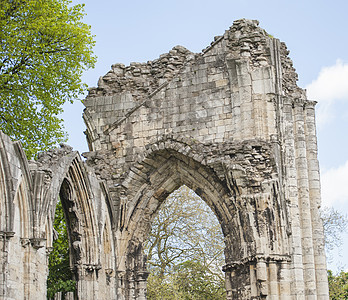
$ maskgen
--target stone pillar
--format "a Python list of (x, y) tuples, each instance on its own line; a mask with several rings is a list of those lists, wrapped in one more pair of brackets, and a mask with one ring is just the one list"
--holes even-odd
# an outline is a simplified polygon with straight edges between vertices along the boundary
[(251, 282), (252, 275), (250, 262), (241, 262), (235, 263), (225, 265), (222, 269), (225, 273), (225, 277), (226, 281), (225, 284), (227, 293), (226, 298), (228, 300), (236, 300), (249, 299), (252, 295), (251, 296), (252, 286), (252, 280)]
[(319, 163), (317, 157), (317, 144), (315, 118), (315, 106), (316, 102), (312, 101), (307, 101), (305, 105), (305, 121), (306, 144), (308, 168), (309, 190), (311, 209), (312, 233), (313, 238), (316, 284), (318, 299), (328, 299), (329, 292), (328, 287), (324, 241), (323, 227), (319, 212), (319, 208), (321, 205), (321, 199), (320, 182)]
[(259, 260), (256, 264), (256, 277), (258, 286), (259, 294), (260, 297), (266, 297), (269, 293), (267, 281), (268, 281), (268, 278), (266, 262), (262, 260)]
[(8, 299), (9, 290), (8, 275), (8, 267), (9, 239), (13, 236), (14, 232), (8, 232), (0, 231), (0, 263), (1, 267), (0, 278), (0, 299)]
[(135, 300), (136, 298), (136, 280), (134, 272), (129, 271), (127, 278), (128, 284), (126, 292), (126, 300)]
[(226, 299), (228, 300), (232, 300), (232, 276), (233, 278), (232, 273), (231, 271), (225, 271), (225, 281), (226, 295)]
[(22, 247), (21, 251), (22, 261), (23, 266), (22, 273), (23, 299), (26, 300), (36, 299), (37, 300), (42, 299), (42, 300), (46, 299), (46, 293), (47, 291), (46, 282), (48, 274), (48, 265), (46, 245), (46, 239), (33, 238), (31, 239), (21, 239)]
[(137, 296), (136, 299), (139, 300), (146, 300), (147, 284), (147, 279), (149, 275), (149, 272), (145, 271), (138, 271), (140, 272), (136, 272), (136, 283), (137, 281), (136, 288), (136, 292)]
[(97, 272), (101, 269), (97, 266), (91, 265), (78, 265), (76, 269), (77, 269), (77, 295), (78, 299), (85, 299), (87, 300), (98, 299), (100, 296), (98, 292), (98, 279)]
[(280, 294), (279, 299), (282, 300), (290, 300), (292, 299), (291, 292), (291, 284), (292, 282), (291, 277), (290, 266), (289, 262), (281, 262), (280, 264), (279, 277), (279, 290)]
[(120, 300), (124, 300), (126, 299), (125, 294), (126, 296), (126, 289), (125, 285), (126, 281), (126, 272), (124, 271), (117, 271), (117, 291), (117, 299)]
[(283, 101), (284, 105), (283, 112), (283, 135), (284, 167), (286, 176), (284, 182), (284, 188), (285, 198), (288, 204), (291, 222), (291, 241), (292, 247), (291, 252), (292, 258), (291, 268), (292, 276), (292, 294), (297, 296), (300, 299), (304, 299), (304, 279), (302, 253), (301, 226), (298, 192), (297, 179), (297, 173), (295, 159), (295, 146), (294, 129), (292, 99), (284, 98)]
[(118, 272), (118, 300), (136, 300), (140, 299), (145, 300), (146, 298), (146, 281), (148, 274), (144, 274), (138, 273), (134, 270), (129, 270), (125, 271)]
[(301, 229), (303, 256), (303, 263), (306, 299), (311, 300), (317, 299), (316, 294), (316, 287), (315, 268), (313, 246), (312, 224), (311, 211), (311, 206), (309, 194), (308, 166), (307, 161), (307, 155), (306, 142), (305, 129), (304, 106), (304, 102), (301, 100), (294, 100), (294, 126), (295, 148), (295, 158), (297, 173), (298, 194), (299, 206), (301, 213), (301, 219), (302, 231)]
[(271, 261), (270, 263), (269, 261), (269, 299), (272, 300), (278, 300), (279, 298), (279, 292), (280, 278), (278, 278), (279, 264), (276, 262), (275, 261)]

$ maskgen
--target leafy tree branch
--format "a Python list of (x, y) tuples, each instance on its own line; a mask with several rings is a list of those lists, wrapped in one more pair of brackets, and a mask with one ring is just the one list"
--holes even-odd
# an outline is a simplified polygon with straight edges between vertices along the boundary
[(83, 71), (94, 66), (96, 59), (93, 55), (92, 49), (95, 43), (89, 26), (82, 22), (85, 13), (83, 5), (71, 5), (71, 0), (15, 0), (11, 1), (0, 0), (0, 29), (0, 92), (0, 129), (12, 138), (17, 140), (21, 140), (28, 157), (32, 159), (38, 151), (45, 150), (67, 139), (61, 120), (58, 116), (62, 111), (62, 105), (67, 101), (71, 102), (85, 91), (86, 85), (80, 80)]

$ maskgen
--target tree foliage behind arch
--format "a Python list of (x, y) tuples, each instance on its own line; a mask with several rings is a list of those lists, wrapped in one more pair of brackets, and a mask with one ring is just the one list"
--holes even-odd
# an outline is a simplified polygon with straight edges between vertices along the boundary
[(149, 300), (166, 299), (178, 299), (213, 300), (225, 299), (224, 275), (221, 268), (224, 263), (224, 239), (219, 222), (211, 210), (199, 196), (185, 186), (183, 186), (171, 194), (161, 206), (160, 210), (152, 224), (152, 229), (149, 237), (144, 246), (148, 259), (148, 266), (150, 273), (147, 288), (147, 296)]
[(58, 291), (63, 293), (75, 291), (76, 283), (73, 279), (73, 275), (70, 269), (69, 246), (69, 241), (65, 217), (61, 201), (59, 201), (56, 207), (54, 223), (53, 227), (54, 235), (53, 247), (52, 251), (49, 256), (49, 266), (48, 264), (49, 274), (47, 280), (47, 298), (51, 300)]

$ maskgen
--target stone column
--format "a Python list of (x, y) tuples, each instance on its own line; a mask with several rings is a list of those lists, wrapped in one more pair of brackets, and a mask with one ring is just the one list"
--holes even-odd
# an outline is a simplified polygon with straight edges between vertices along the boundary
[(226, 286), (226, 293), (227, 291), (226, 300), (239, 300), (248, 299), (252, 296), (251, 292), (253, 288), (253, 283), (256, 283), (251, 281), (253, 277), (251, 269), (253, 268), (249, 261), (245, 262), (241, 262), (228, 264), (223, 267), (223, 271), (225, 272)]
[(37, 300), (42, 299), (42, 300), (46, 299), (46, 293), (47, 291), (46, 282), (48, 274), (48, 263), (46, 246), (46, 239), (33, 238), (31, 239), (21, 239), (22, 247), (22, 264), (23, 262), (22, 280), (24, 300), (28, 300), (35, 299)]
[(319, 213), (319, 208), (321, 204), (320, 177), (319, 170), (319, 164), (317, 156), (317, 144), (315, 120), (315, 106), (316, 102), (312, 101), (307, 101), (305, 104), (305, 121), (306, 144), (308, 167), (309, 188), (309, 192), (311, 208), (312, 234), (313, 238), (316, 284), (318, 299), (328, 299), (329, 294), (327, 277), (326, 264), (326, 257), (325, 253), (323, 228)]
[(284, 261), (280, 263), (279, 278), (279, 289), (280, 295), (279, 299), (282, 300), (290, 300), (292, 299), (291, 292), (291, 279), (290, 266), (289, 262)]
[(127, 277), (127, 281), (126, 298), (128, 300), (135, 300), (136, 298), (136, 280), (134, 272), (130, 271)]
[(304, 102), (301, 100), (294, 100), (294, 126), (295, 148), (295, 158), (297, 170), (298, 197), (301, 214), (301, 223), (302, 227), (301, 234), (303, 254), (303, 265), (304, 271), (305, 291), (306, 299), (311, 300), (317, 300), (314, 256), (313, 245), (311, 210), (311, 206), (309, 194), (308, 166), (307, 161), (307, 155), (306, 142), (305, 129), (304, 106)]
[(149, 275), (149, 272), (145, 271), (138, 271), (140, 272), (136, 272), (136, 288), (137, 300), (146, 300), (147, 284), (147, 279)]
[(230, 271), (225, 271), (225, 281), (226, 295), (226, 299), (228, 300), (232, 300), (232, 283), (231, 285), (232, 279), (232, 272)]
[(8, 284), (7, 280), (8, 268), (8, 247), (9, 241), (7, 236), (7, 232), (1, 231), (0, 232), (0, 263), (1, 267), (0, 278), (0, 299), (6, 299), (6, 298), (8, 294)]
[(266, 262), (263, 260), (259, 260), (256, 264), (256, 277), (258, 285), (259, 292), (259, 296), (261, 297), (265, 297), (269, 294), (268, 283), (268, 275)]
[(268, 266), (269, 272), (269, 299), (272, 300), (272, 299), (277, 300), (279, 299), (279, 292), (280, 278), (278, 278), (278, 271), (279, 265), (277, 262), (273, 261), (271, 261)]
[(127, 298), (125, 297), (126, 291), (125, 283), (126, 281), (126, 272), (124, 271), (117, 271), (117, 299), (120, 300), (124, 300)]
[(295, 159), (295, 144), (294, 131), (293, 114), (292, 99), (284, 98), (283, 101), (284, 105), (283, 110), (283, 135), (284, 167), (286, 176), (284, 183), (285, 198), (288, 204), (289, 208), (291, 223), (291, 261), (292, 295), (298, 297), (298, 299), (305, 299), (304, 294), (304, 279), (302, 255), (301, 225), (299, 203), (297, 181), (297, 173)]

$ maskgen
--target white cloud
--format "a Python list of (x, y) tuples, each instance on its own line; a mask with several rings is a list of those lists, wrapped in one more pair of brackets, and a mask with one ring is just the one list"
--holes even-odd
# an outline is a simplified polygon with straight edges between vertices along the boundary
[(322, 68), (317, 79), (316, 79), (306, 87), (307, 89), (307, 93), (310, 99), (319, 100), (322, 102), (331, 101), (348, 97), (348, 63), (343, 63), (342, 60), (337, 60), (335, 65), (327, 67)]
[(317, 79), (316, 79), (306, 86), (308, 98), (314, 100), (318, 101), (317, 112), (317, 123), (319, 127), (327, 123), (334, 118), (332, 106), (333, 103), (338, 100), (346, 100), (348, 103), (348, 63), (344, 63), (340, 60), (337, 60), (335, 65), (327, 67), (322, 68), (319, 74)]
[(333, 168), (322, 172), (321, 176), (322, 198), (322, 206), (326, 206), (330, 207), (336, 204), (343, 204), (344, 202), (348, 203), (348, 159), (344, 165), (340, 166), (337, 168)]

